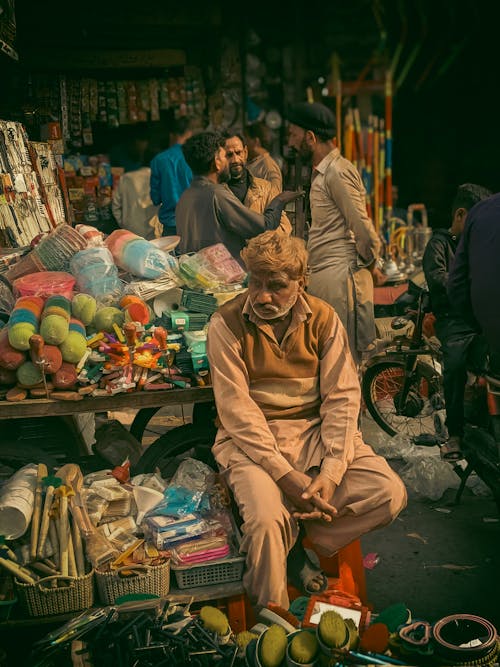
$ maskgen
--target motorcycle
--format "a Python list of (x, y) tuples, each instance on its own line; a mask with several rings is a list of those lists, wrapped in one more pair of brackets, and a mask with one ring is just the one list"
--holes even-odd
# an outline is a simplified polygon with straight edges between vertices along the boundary
[[(390, 435), (402, 434), (409, 437), (418, 445), (439, 446), (448, 438), (444, 419), (444, 401), (439, 344), (434, 339), (424, 335), (424, 319), (430, 308), (429, 296), (425, 283), (419, 284), (410, 280), (408, 292), (398, 298), (397, 304), (407, 306), (407, 315), (394, 318), (391, 326), (395, 330), (407, 327), (409, 321), (414, 322), (411, 335), (396, 336), (383, 353), (375, 356), (367, 364), (362, 381), (362, 394), (367, 410), (379, 426)], [(459, 502), (470, 474), (474, 471), (491, 490), (495, 501), (500, 511), (500, 379), (489, 375), (487, 369), (487, 359), (481, 358), (472, 365), (464, 397), (464, 432), (462, 440), (462, 448), (466, 464), (465, 468), (457, 462), (452, 466), (461, 480), (455, 501)]]
[(396, 300), (396, 304), (401, 307), (406, 307), (407, 314), (393, 319), (391, 325), (394, 330), (406, 329), (409, 322), (413, 322), (413, 332), (409, 335), (405, 333), (395, 337), (382, 353), (371, 358), (364, 371), (362, 382), (362, 395), (367, 409), (377, 424), (390, 435), (402, 434), (412, 438), (428, 433), (435, 432), (439, 412), (443, 410), (444, 404), (439, 344), (424, 335), (423, 331), (425, 315), (430, 311), (429, 296), (425, 285), (420, 285), (414, 281), (409, 281), (408, 291)]

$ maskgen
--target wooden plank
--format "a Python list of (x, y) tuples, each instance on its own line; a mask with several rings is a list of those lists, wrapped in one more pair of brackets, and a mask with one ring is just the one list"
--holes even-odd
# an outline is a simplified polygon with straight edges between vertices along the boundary
[(175, 587), (171, 588), (167, 597), (171, 601), (177, 603), (187, 603), (192, 597), (197, 602), (222, 599), (242, 594), (244, 590), (242, 581), (202, 586), (186, 589), (180, 589)]
[(196, 387), (194, 388), (165, 390), (161, 391), (148, 391), (117, 394), (113, 396), (84, 398), (79, 401), (65, 401), (46, 399), (30, 399), (15, 403), (4, 401), (0, 402), (0, 419), (11, 419), (31, 417), (70, 415), (85, 412), (105, 412), (109, 410), (115, 410), (128, 408), (137, 409), (198, 402), (207, 402), (213, 400), (213, 387)]
[(27, 65), (39, 69), (56, 69), (60, 71), (98, 69), (118, 69), (159, 68), (177, 66), (182, 66), (186, 64), (186, 52), (179, 49), (122, 50), (106, 50), (38, 49), (34, 51), (25, 53), (23, 57)]

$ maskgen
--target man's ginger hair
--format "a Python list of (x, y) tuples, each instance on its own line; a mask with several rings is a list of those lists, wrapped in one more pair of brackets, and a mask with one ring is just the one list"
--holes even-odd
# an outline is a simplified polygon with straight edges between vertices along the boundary
[(267, 231), (249, 240), (247, 245), (241, 252), (241, 256), (249, 273), (285, 273), (292, 280), (307, 279), (308, 271), (308, 254), (303, 240), (296, 237), (289, 236), (281, 231)]

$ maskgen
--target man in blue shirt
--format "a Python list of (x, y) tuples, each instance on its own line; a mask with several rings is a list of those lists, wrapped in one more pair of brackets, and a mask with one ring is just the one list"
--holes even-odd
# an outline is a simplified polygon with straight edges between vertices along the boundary
[(175, 119), (171, 134), (173, 141), (168, 149), (155, 156), (151, 162), (150, 194), (152, 202), (156, 205), (160, 205), (159, 219), (163, 226), (163, 236), (176, 235), (175, 209), (180, 196), (190, 184), (192, 179), (192, 172), (183, 155), (182, 144), (193, 135), (194, 119), (184, 118)]

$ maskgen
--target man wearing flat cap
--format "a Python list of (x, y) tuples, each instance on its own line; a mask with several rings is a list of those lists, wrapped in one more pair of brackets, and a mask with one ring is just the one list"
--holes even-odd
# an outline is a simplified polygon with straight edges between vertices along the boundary
[(351, 162), (342, 157), (335, 143), (336, 127), (334, 114), (324, 104), (303, 102), (292, 105), (288, 112), (289, 130), (289, 146), (296, 150), (302, 159), (313, 165), (310, 194), (311, 220), (308, 241), (309, 258), (311, 273), (308, 292), (323, 299), (334, 307), (347, 331), (351, 351), (355, 361), (359, 366), (362, 354), (376, 337), (373, 307), (373, 282), (381, 283), (383, 279), (381, 272), (376, 268), (380, 242), (366, 210), (364, 186), (357, 170)]

